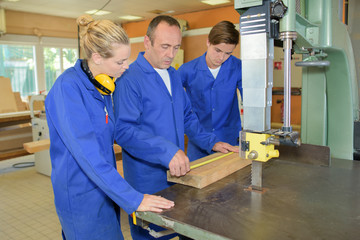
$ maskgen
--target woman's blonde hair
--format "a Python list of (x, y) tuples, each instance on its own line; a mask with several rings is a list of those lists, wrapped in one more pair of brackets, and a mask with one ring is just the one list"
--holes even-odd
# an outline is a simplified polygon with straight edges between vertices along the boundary
[(112, 44), (120, 44), (129, 45), (129, 39), (126, 33), (122, 27), (109, 20), (95, 20), (89, 15), (83, 15), (77, 18), (77, 23), (80, 27), (80, 45), (84, 52), (86, 56), (85, 58), (88, 59), (92, 57), (92, 53), (98, 53), (104, 58), (109, 58), (113, 56), (112, 48)]

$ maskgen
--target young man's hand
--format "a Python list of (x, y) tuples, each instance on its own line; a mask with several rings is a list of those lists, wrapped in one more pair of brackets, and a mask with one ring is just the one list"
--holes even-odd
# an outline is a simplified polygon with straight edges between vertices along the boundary
[(223, 142), (218, 142), (213, 146), (212, 150), (214, 151), (223, 153), (234, 152), (238, 153), (239, 151), (239, 146), (233, 146), (227, 143)]

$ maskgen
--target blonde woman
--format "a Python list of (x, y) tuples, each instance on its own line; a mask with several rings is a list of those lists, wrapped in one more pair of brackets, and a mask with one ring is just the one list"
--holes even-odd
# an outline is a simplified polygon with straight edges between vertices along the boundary
[(120, 214), (119, 207), (123, 208), (129, 214), (135, 211), (151, 211), (158, 212), (173, 207), (174, 203), (161, 197), (139, 193), (130, 186), (119, 174), (116, 169), (116, 163), (113, 149), (115, 120), (111, 96), (115, 86), (113, 80), (121, 76), (128, 67), (127, 61), (130, 54), (129, 40), (124, 30), (119, 26), (108, 20), (93, 20), (91, 16), (85, 15), (77, 18), (77, 23), (82, 29), (80, 36), (81, 46), (85, 54), (85, 59), (77, 61), (74, 67), (69, 68), (58, 78), (47, 96), (45, 104), (51, 142), (50, 151), (52, 170), (51, 178), (54, 192), (56, 209), (62, 228), (63, 239), (99, 239), (114, 240), (123, 239), (120, 224)]

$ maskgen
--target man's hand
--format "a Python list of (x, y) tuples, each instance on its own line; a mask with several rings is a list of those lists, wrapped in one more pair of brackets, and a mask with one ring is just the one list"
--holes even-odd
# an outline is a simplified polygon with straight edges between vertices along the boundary
[(163, 209), (168, 209), (174, 206), (175, 205), (173, 201), (171, 201), (159, 196), (144, 194), (144, 197), (142, 201), (137, 210), (138, 211), (149, 211), (156, 212), (158, 213), (163, 211)]
[(174, 156), (171, 160), (169, 164), (170, 175), (178, 177), (185, 175), (188, 172), (190, 171), (190, 165), (188, 157), (185, 154), (182, 150), (178, 150)]
[(224, 153), (233, 152), (237, 152), (235, 153), (239, 152), (239, 147), (237, 146), (233, 146), (227, 143), (223, 142), (218, 142), (213, 146), (212, 150), (218, 152)]

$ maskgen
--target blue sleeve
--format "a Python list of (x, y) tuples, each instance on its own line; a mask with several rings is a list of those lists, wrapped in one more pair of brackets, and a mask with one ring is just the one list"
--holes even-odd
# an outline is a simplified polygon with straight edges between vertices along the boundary
[(183, 87), (186, 88), (187, 88), (188, 85), (187, 80), (187, 76), (186, 65), (184, 64), (176, 71), (179, 73)]
[(210, 154), (212, 151), (212, 149), (215, 144), (216, 143), (220, 141), (215, 134), (206, 131), (202, 126), (197, 116), (193, 111), (191, 105), (191, 103), (185, 91), (183, 91), (184, 99), (184, 123), (185, 133), (189, 138), (194, 143), (199, 147), (204, 150), (205, 150)]
[(114, 105), (116, 121), (115, 134), (116, 142), (126, 150), (132, 156), (151, 163), (160, 164), (168, 169), (171, 160), (176, 153), (180, 148), (168, 140), (161, 136), (157, 136), (141, 129), (142, 101), (140, 93), (141, 89), (139, 85), (136, 85), (135, 81), (130, 81), (124, 77), (117, 82), (116, 89), (114, 93)]
[(243, 95), (242, 80), (242, 63), (240, 59), (240, 61), (239, 68), (235, 70), (238, 71), (239, 71), (239, 76), (237, 84), (237, 88), (239, 89), (241, 98), (243, 99)]
[(51, 121), (55, 129), (68, 150), (86, 175), (94, 183), (108, 196), (118, 205), (128, 213), (134, 212), (138, 207), (143, 199), (143, 195), (135, 190), (123, 179), (114, 166), (107, 161), (102, 154), (106, 149), (101, 149), (88, 113), (86, 109), (84, 101), (86, 101), (78, 88), (64, 81), (59, 88), (53, 90), (53, 94), (46, 103), (47, 118)]

